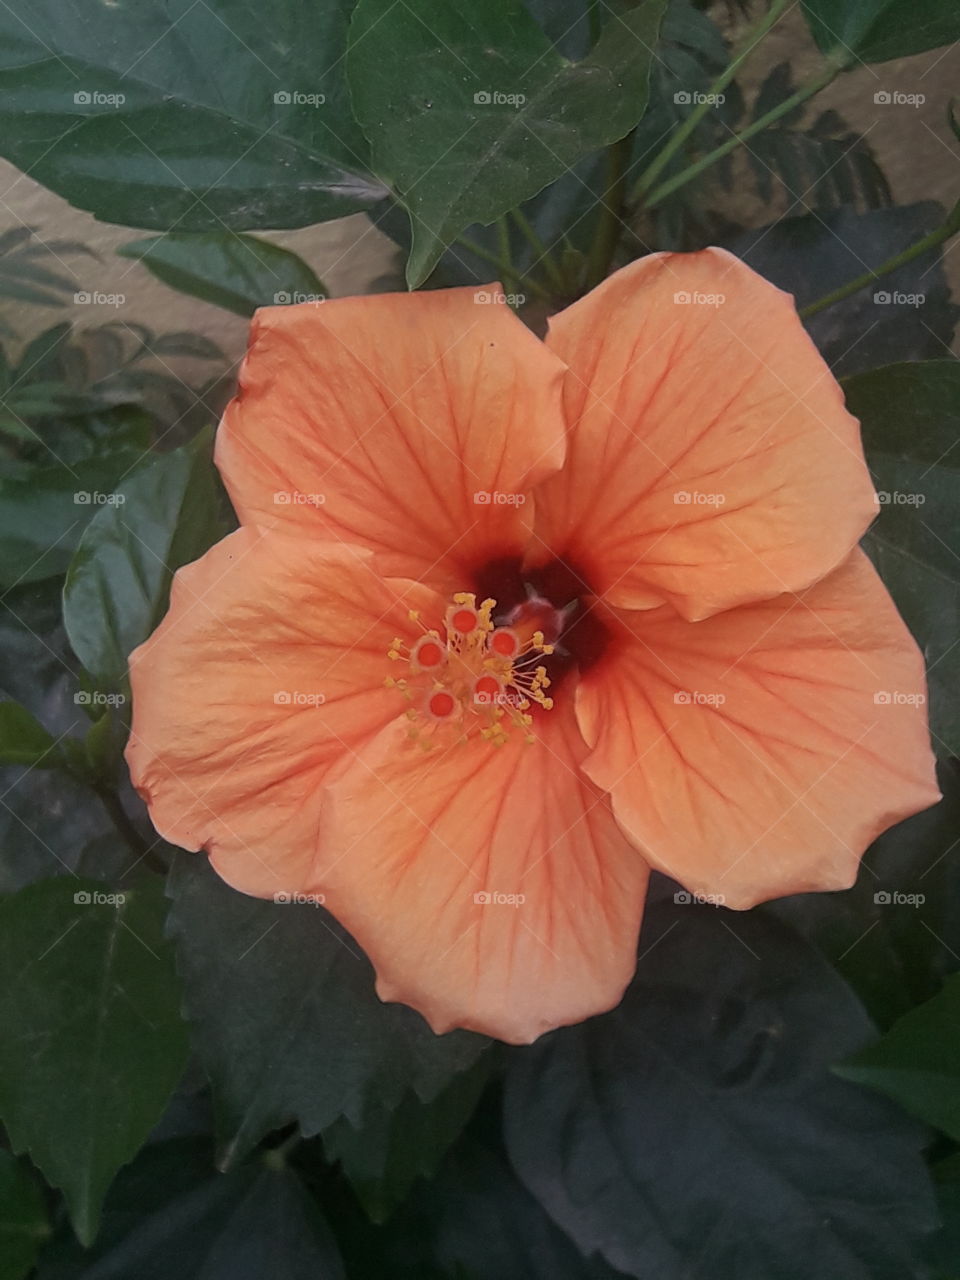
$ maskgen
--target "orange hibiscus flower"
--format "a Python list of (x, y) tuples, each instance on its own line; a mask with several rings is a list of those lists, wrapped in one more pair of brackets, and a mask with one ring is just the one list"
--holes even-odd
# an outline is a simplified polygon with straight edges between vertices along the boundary
[(937, 800), (918, 651), (858, 542), (877, 509), (857, 430), (834, 380), (800, 325), (790, 299), (722, 250), (652, 255), (623, 269), (555, 318), (542, 343), (489, 291), (465, 289), (260, 310), (236, 397), (218, 430), (217, 461), (243, 526), (176, 577), (168, 617), (130, 659), (135, 703), (128, 764), (159, 832), (185, 849), (204, 849), (224, 880), (250, 895), (319, 894), (372, 958), (381, 997), (415, 1006), (438, 1032), (464, 1026), (516, 1043), (615, 1006), (631, 976), (650, 867), (740, 910), (779, 895), (851, 885), (864, 847), (885, 828)]

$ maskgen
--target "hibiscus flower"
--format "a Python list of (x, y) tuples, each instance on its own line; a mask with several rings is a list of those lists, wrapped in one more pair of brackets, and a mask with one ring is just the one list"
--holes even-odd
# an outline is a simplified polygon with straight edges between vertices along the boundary
[(632, 975), (650, 868), (666, 872), (688, 890), (740, 910), (779, 895), (851, 886), (864, 848), (888, 826), (936, 801), (920, 654), (858, 542), (877, 509), (856, 422), (786, 296), (722, 250), (687, 255), (654, 254), (623, 269), (552, 320), (543, 343), (512, 314), (495, 286), (261, 309), (235, 397), (218, 430), (216, 458), (242, 527), (176, 576), (166, 620), (131, 657), (134, 708), (129, 767), (160, 834), (188, 850), (203, 849), (226, 882), (253, 896), (318, 894), (376, 966), (380, 997), (413, 1005), (437, 1032), (463, 1026), (517, 1043), (615, 1006)]

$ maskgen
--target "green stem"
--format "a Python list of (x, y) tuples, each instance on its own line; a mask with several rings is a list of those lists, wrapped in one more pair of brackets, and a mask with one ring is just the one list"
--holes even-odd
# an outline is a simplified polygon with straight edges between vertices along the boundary
[(960, 232), (960, 200), (942, 225), (905, 250), (889, 259), (876, 268), (866, 271), (851, 281), (803, 308), (799, 312), (800, 317), (805, 319), (857, 292), (944, 242)]
[(644, 202), (645, 208), (651, 209), (676, 190), (686, 185), (701, 173), (767, 127), (819, 92), (837, 76), (842, 68), (837, 62), (830, 62), (790, 96), (739, 133), (733, 135), (722, 144), (679, 173), (656, 186)]
[(636, 201), (650, 189), (665, 167), (694, 131), (704, 117), (714, 106), (715, 98), (731, 83), (750, 54), (779, 19), (792, 0), (773, 0), (769, 9), (758, 22), (747, 31), (729, 65), (713, 82), (702, 99), (674, 132), (665, 146), (655, 157), (639, 178), (633, 190), (631, 198)]
[(537, 257), (533, 266), (542, 265), (545, 272), (553, 286), (561, 295), (567, 291), (567, 284), (559, 268), (533, 226), (519, 208), (515, 208), (510, 212), (523, 236), (524, 235)]
[(115, 827), (132, 851), (136, 854), (153, 870), (163, 874), (167, 874), (168, 868), (163, 860), (148, 846), (127, 814), (116, 792), (106, 785), (94, 786), (94, 790), (113, 822)]
[(516, 280), (520, 291), (528, 290), (533, 294), (545, 300), (549, 300), (551, 295), (543, 288), (534, 281), (518, 273), (512, 264), (473, 241), (461, 236), (456, 241), (471, 253), (497, 268), (503, 282), (510, 280)]
[(627, 173), (635, 137), (635, 130), (631, 130), (626, 136), (615, 143), (608, 150), (608, 170), (607, 183), (601, 203), (599, 224), (588, 255), (585, 274), (585, 291), (590, 290), (601, 282), (609, 273), (619, 240), (627, 191)]

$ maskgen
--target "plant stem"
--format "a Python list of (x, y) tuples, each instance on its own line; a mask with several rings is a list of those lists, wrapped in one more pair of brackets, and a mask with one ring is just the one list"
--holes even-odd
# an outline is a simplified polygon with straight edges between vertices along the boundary
[(524, 235), (537, 257), (537, 261), (532, 266), (542, 265), (545, 272), (555, 289), (562, 295), (567, 291), (567, 284), (559, 268), (533, 226), (519, 208), (515, 208), (510, 212), (523, 236)]
[(521, 291), (528, 290), (534, 295), (546, 300), (550, 300), (550, 293), (534, 281), (521, 275), (511, 264), (473, 241), (461, 236), (455, 241), (471, 253), (494, 266), (504, 280), (516, 280), (518, 287)]
[(635, 128), (608, 148), (608, 170), (607, 183), (601, 203), (599, 224), (588, 255), (585, 273), (585, 290), (591, 289), (600, 283), (609, 273), (619, 240), (627, 191), (627, 172), (636, 132)]
[(830, 62), (789, 97), (761, 117), (682, 171), (655, 187), (643, 203), (646, 209), (653, 208), (669, 195), (691, 181), (702, 172), (770, 125), (819, 92), (837, 76), (842, 68), (837, 62)]
[(941, 244), (960, 232), (960, 202), (959, 200), (944, 223), (938, 228), (905, 250), (887, 260), (875, 269), (868, 270), (846, 284), (801, 309), (798, 314), (805, 319), (859, 291), (879, 279)]
[(127, 814), (116, 792), (104, 784), (93, 788), (119, 833), (133, 852), (153, 870), (166, 875), (168, 868), (162, 859), (148, 846)]
[(713, 108), (715, 96), (721, 94), (734, 78), (750, 54), (779, 19), (792, 0), (773, 0), (768, 11), (746, 33), (731, 61), (724, 71), (715, 79), (702, 99), (673, 133), (665, 146), (655, 157), (639, 178), (632, 193), (632, 200), (638, 200), (651, 187), (669, 161), (683, 145), (707, 113)]

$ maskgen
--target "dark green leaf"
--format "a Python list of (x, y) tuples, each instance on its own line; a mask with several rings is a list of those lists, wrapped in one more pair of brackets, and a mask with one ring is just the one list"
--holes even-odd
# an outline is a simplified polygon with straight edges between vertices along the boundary
[(369, 1216), (378, 1223), (386, 1220), (403, 1201), (418, 1178), (432, 1178), (451, 1144), (457, 1139), (474, 1110), (489, 1074), (489, 1054), (474, 1067), (454, 1077), (433, 1100), (425, 1104), (414, 1093), (407, 1093), (395, 1108), (384, 1107), (372, 1098), (359, 1129), (341, 1117), (324, 1131), (323, 1144), (329, 1158), (340, 1162)]
[(226, 886), (201, 857), (181, 854), (172, 870), (170, 927), (176, 939), (187, 1013), (194, 1025), (194, 1040), (214, 1085), (226, 1163), (239, 1159), (265, 1132), (296, 1120), (305, 1136), (317, 1135), (342, 1117), (359, 1127), (369, 1106), (392, 1110), (410, 1089), (424, 1102), (433, 1100), (457, 1073), (471, 1066), (487, 1043), (482, 1037), (463, 1032), (437, 1037), (417, 1013), (402, 1005), (381, 1003), (375, 993), (371, 967), (356, 945), (321, 907), (267, 902), (240, 894)]
[(768, 1277), (789, 1280), (898, 1280), (918, 1274), (915, 1241), (934, 1225), (930, 1189), (914, 1126), (878, 1100), (836, 1079), (828, 1069), (838, 1056), (862, 1046), (872, 1030), (856, 999), (819, 956), (795, 934), (761, 914), (661, 903), (647, 911), (637, 978), (615, 1012), (549, 1035), (515, 1056), (506, 1080), (505, 1131), (510, 1158), (521, 1179), (585, 1253), (599, 1249), (610, 1263), (636, 1276), (676, 1280), (696, 1274)]
[(877, 1043), (867, 1047), (836, 1070), (844, 1078), (868, 1085), (891, 1097), (914, 1115), (960, 1141), (960, 975), (954, 975), (945, 982), (941, 992), (929, 1001), (906, 1014)]
[(855, 887), (839, 893), (794, 895), (770, 907), (815, 942), (856, 992), (879, 1027), (884, 1030), (915, 1005), (928, 999), (938, 990), (945, 974), (956, 967), (955, 943), (960, 922), (960, 878), (954, 873), (957, 834), (960, 829), (960, 769), (956, 761), (942, 761), (938, 772), (943, 798), (938, 804), (889, 829), (867, 850)]
[(960, 755), (960, 614), (960, 510), (956, 501), (960, 475), (960, 361), (949, 359), (891, 365), (844, 380), (848, 407), (861, 421), (865, 450), (881, 502), (881, 515), (864, 542), (925, 655), (930, 690), (932, 731), (942, 753)]
[(202, 554), (224, 532), (220, 519), (218, 482), (210, 456), (209, 432), (190, 445), (153, 459), (132, 473), (117, 490), (118, 501), (98, 512), (85, 532), (69, 571), (64, 591), (64, 623), (73, 649), (91, 675), (109, 689), (123, 685), (129, 653), (150, 635), (165, 614), (173, 571)]
[(32, 1268), (40, 1243), (51, 1233), (43, 1197), (35, 1180), (21, 1162), (17, 1161), (8, 1151), (0, 1149), (0, 1280), (22, 1280)]
[(647, 99), (649, 70), (666, 0), (645, 0), (622, 14), (612, 12), (596, 45), (583, 61), (571, 64), (558, 53), (519, 0), (487, 0), (481, 5), (464, 0), (414, 0), (399, 7), (390, 0), (360, 0), (352, 20), (348, 64), (355, 111), (373, 147), (375, 167), (399, 192), (411, 215), (414, 242), (407, 269), (408, 284), (416, 288), (430, 273), (445, 248), (473, 222), (487, 224), (541, 190), (591, 152), (624, 136), (641, 119)]
[(158, 1118), (185, 1065), (187, 1048), (170, 948), (162, 937), (164, 904), (159, 881), (123, 889), (118, 901), (100, 882), (61, 877), (32, 885), (0, 903), (0, 1021), (5, 1029), (0, 1045), (0, 1113), (15, 1151), (28, 1151), (49, 1182), (63, 1190), (78, 1237), (87, 1244), (95, 1237), (102, 1199), (115, 1171), (133, 1156)]
[[(415, 1195), (411, 1212), (397, 1225), (408, 1239), (388, 1251), (390, 1274), (401, 1280), (420, 1280), (431, 1262), (438, 1266), (440, 1276), (468, 1280), (619, 1280), (623, 1273), (610, 1267), (600, 1256), (584, 1257), (572, 1240), (553, 1221), (501, 1157), (472, 1140), (459, 1144), (444, 1163), (437, 1178)], [(396, 1267), (397, 1254), (408, 1265)]]
[(93, 516), (112, 500), (117, 481), (141, 459), (143, 451), (135, 442), (119, 443), (117, 449), (72, 463), (66, 462), (32, 468), (24, 478), (0, 478), (0, 587), (10, 587), (65, 573), (83, 532)]
[(1, 701), (0, 706), (0, 765), (17, 765), (55, 767), (59, 762), (55, 749), (55, 740), (22, 705), (13, 701)]
[(937, 48), (960, 39), (960, 12), (954, 0), (802, 0), (811, 29), (820, 48), (846, 66), (861, 62), (881, 62)]
[(228, 1175), (200, 1177), (204, 1144), (182, 1139), (148, 1148), (129, 1169), (121, 1172), (105, 1204), (103, 1237), (92, 1252), (79, 1257), (65, 1240), (40, 1275), (45, 1280), (263, 1280), (273, 1275), (279, 1280), (344, 1280), (343, 1267), (330, 1229), (292, 1171), (248, 1167)]
[(143, 0), (131, 7), (117, 3), (67, 8), (58, 0), (12, 0), (0, 9), (0, 149), (7, 158), (74, 204), (106, 220), (141, 227), (187, 231), (300, 226), (349, 213), (377, 202), (386, 192), (366, 171), (363, 139), (350, 115), (343, 74), (348, 4), (341, 0), (306, 7), (298, 0), (275, 0), (268, 14), (239, 0)]
[(123, 256), (139, 260), (161, 280), (173, 288), (241, 315), (249, 316), (260, 306), (326, 297), (326, 289), (309, 266), (295, 254), (269, 242), (252, 236), (218, 232), (193, 234), (172, 234), (128, 243), (118, 250)]
[[(827, 215), (812, 214), (787, 219), (724, 241), (727, 247), (760, 274), (794, 295), (799, 309), (903, 251), (944, 222), (944, 208), (932, 201), (858, 213), (846, 208)], [(836, 376), (846, 376), (897, 360), (920, 360), (940, 357), (950, 348), (959, 310), (952, 298), (938, 248), (923, 254), (875, 284), (814, 315), (805, 325)]]
[(225, 361), (226, 358), (221, 348), (211, 340), (200, 334), (187, 331), (176, 331), (155, 336), (150, 345), (149, 354), (159, 357), (186, 357), (194, 359), (215, 360)]

